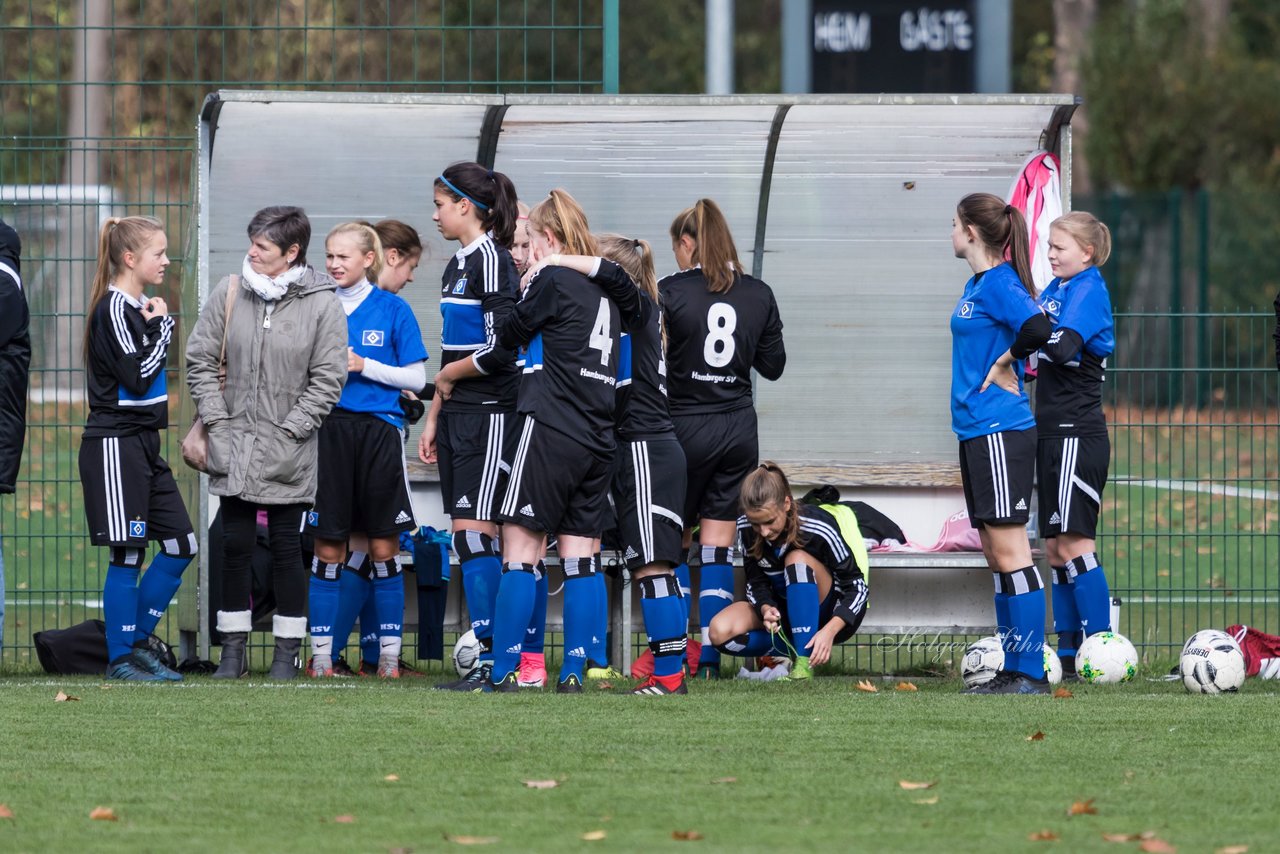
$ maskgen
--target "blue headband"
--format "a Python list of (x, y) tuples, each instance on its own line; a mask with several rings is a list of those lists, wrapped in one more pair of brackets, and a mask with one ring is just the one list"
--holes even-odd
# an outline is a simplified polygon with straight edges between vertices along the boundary
[(456, 195), (466, 199), (479, 209), (484, 210), (488, 210), (488, 206), (473, 198), (459, 189), (454, 185), (445, 177), (441, 174), (438, 178), (444, 185)]

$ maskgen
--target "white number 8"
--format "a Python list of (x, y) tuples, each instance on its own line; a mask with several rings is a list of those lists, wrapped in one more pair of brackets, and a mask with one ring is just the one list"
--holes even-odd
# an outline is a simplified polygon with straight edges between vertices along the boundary
[(732, 361), (735, 350), (735, 343), (732, 336), (736, 328), (736, 312), (731, 305), (724, 303), (715, 303), (708, 309), (707, 322), (709, 332), (704, 343), (704, 360), (708, 366), (722, 368)]

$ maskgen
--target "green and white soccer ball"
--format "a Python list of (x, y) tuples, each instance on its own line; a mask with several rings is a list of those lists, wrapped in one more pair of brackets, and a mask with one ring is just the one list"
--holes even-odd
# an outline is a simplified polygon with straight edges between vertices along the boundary
[(481, 646), (473, 630), (470, 630), (458, 638), (452, 654), (452, 659), (456, 670), (461, 677), (467, 677), (477, 666), (481, 652)]
[[(991, 636), (975, 642), (966, 649), (961, 667), (961, 676), (967, 688), (988, 683), (1004, 665), (1004, 654), (999, 636)], [(1062, 667), (1055, 650), (1046, 643), (1043, 647), (1043, 660), (1046, 677), (1051, 684), (1059, 684), (1062, 679)]]
[(1076, 660), (1077, 673), (1083, 681), (1095, 684), (1110, 684), (1130, 681), (1137, 672), (1138, 656), (1132, 643), (1122, 635), (1114, 632), (1099, 632), (1086, 638), (1077, 651)]
[(1238, 691), (1245, 679), (1246, 669), (1243, 653), (1233, 637), (1217, 630), (1201, 630), (1192, 635), (1185, 644), (1180, 659), (1179, 670), (1187, 690), (1192, 693), (1213, 694)]
[(1046, 643), (1043, 648), (1043, 652), (1044, 666), (1046, 677), (1051, 685), (1058, 685), (1062, 682), (1063, 671), (1060, 659), (1055, 650)]

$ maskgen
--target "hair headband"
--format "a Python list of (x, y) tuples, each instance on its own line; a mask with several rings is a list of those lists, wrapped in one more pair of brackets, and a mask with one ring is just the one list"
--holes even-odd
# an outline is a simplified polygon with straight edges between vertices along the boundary
[(479, 209), (484, 210), (488, 210), (488, 206), (482, 203), (459, 189), (442, 174), (437, 178), (441, 182), (456, 195), (466, 199)]

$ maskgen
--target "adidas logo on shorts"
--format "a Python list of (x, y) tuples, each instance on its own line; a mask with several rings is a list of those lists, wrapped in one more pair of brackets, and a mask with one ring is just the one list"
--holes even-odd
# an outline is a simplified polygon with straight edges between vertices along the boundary
[(1059, 513), (1056, 510), (1051, 516), (1049, 520), (1049, 525), (1057, 525), (1061, 524), (1061, 518)]
[(1027, 508), (1025, 499), (1020, 499), (1018, 503), (1016, 504), (1014, 509), (1020, 511), (1026, 510)]
[(468, 498), (465, 494), (456, 502), (455, 507), (457, 509), (471, 509), (472, 506)]
[(520, 514), (525, 516), (534, 517), (535, 515), (534, 511), (531, 504), (527, 504), (520, 509)]
[(396, 517), (393, 524), (402, 524), (411, 522), (412, 518), (405, 510), (401, 510)]
[(624, 556), (624, 559), (628, 560), (637, 559), (639, 556), (631, 546), (627, 546)]

